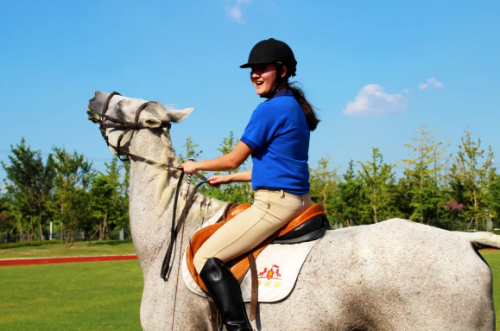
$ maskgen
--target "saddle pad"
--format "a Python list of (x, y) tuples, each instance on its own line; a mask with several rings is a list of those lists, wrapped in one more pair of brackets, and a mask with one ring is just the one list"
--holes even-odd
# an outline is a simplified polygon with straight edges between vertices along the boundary
[[(262, 251), (256, 260), (259, 287), (258, 298), (258, 302), (274, 302), (282, 300), (290, 294), (294, 286), (301, 268), (310, 251), (319, 240), (296, 244), (287, 244), (283, 245), (277, 244), (270, 245)], [(192, 292), (201, 296), (206, 296), (200, 288), (194, 281), (188, 269), (186, 261), (186, 255), (184, 251), (182, 262), (182, 274), (185, 284)], [(248, 271), (241, 285), (244, 302), (251, 302), (251, 275)], [(203, 225), (203, 227), (215, 223), (222, 214), (223, 208), (219, 211)]]

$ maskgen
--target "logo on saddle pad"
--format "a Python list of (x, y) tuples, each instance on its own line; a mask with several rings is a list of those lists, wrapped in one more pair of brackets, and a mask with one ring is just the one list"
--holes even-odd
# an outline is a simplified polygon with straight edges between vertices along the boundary
[(273, 265), (270, 269), (266, 268), (264, 268), (264, 270), (262, 272), (258, 273), (258, 278), (261, 278), (270, 280), (272, 279), (277, 280), (281, 280), (281, 274), (279, 273), (279, 269), (280, 267), (276, 265)]

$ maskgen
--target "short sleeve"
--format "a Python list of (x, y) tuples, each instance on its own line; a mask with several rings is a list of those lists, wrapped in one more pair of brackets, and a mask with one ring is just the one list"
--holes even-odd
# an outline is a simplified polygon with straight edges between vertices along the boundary
[(282, 116), (271, 106), (264, 102), (255, 109), (241, 139), (243, 142), (255, 150), (263, 149), (277, 134), (282, 124)]

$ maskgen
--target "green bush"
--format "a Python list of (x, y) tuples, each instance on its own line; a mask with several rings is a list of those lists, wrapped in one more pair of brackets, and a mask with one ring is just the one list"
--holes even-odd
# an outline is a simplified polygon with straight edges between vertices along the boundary
[(61, 244), (64, 242), (61, 240), (51, 240), (49, 241), (38, 241), (22, 242), (10, 243), (2, 244), (0, 245), (0, 249), (7, 249), (20, 247), (31, 246), (39, 246), (53, 244)]
[[(7, 249), (20, 247), (37, 246), (47, 245), (54, 244), (62, 244), (66, 243), (62, 240), (46, 240), (44, 241), (39, 241), (21, 242), (1, 244), (0, 249)], [(89, 246), (102, 245), (116, 245), (121, 244), (127, 242), (132, 242), (130, 237), (124, 240), (106, 240), (101, 242), (97, 241), (87, 242), (79, 242), (84, 243)]]

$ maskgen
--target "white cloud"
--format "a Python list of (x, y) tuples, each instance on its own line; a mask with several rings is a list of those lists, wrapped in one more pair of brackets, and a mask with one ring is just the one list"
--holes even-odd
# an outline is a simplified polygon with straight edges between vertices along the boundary
[(226, 11), (231, 18), (240, 23), (246, 23), (243, 19), (242, 10), (242, 5), (249, 5), (251, 1), (252, 0), (235, 0), (236, 5), (232, 6), (226, 6)]
[(407, 88), (405, 88), (402, 92), (402, 93), (409, 94), (410, 92), (411, 91)]
[(242, 16), (241, 10), (239, 6), (226, 6), (226, 10), (230, 17), (231, 17), (235, 20), (241, 22), (239, 23), (244, 23)]
[(357, 94), (354, 101), (349, 102), (343, 112), (344, 115), (356, 117), (378, 116), (396, 113), (404, 113), (406, 109), (406, 102), (404, 98), (401, 94), (390, 94), (386, 93), (384, 87), (377, 84), (370, 84), (363, 87)]
[(426, 79), (427, 83), (420, 83), (419, 85), (419, 89), (424, 90), (428, 88), (429, 86), (433, 86), (437, 88), (444, 88), (444, 85), (436, 79), (433, 77)]
[(431, 85), (433, 85), (438, 88), (444, 88), (444, 86), (441, 82), (437, 81), (434, 77), (432, 77), (427, 80)]

